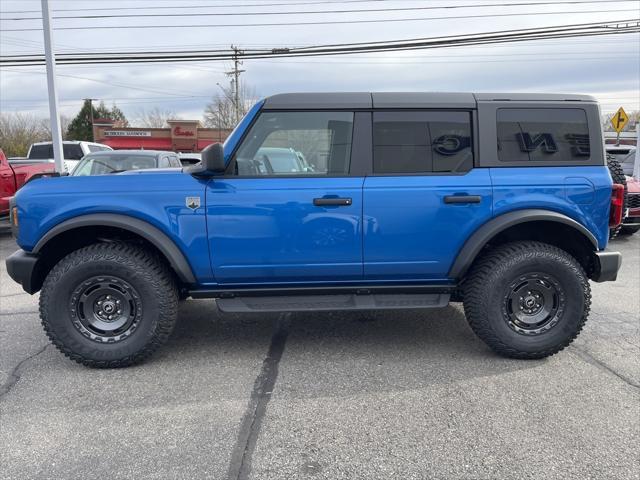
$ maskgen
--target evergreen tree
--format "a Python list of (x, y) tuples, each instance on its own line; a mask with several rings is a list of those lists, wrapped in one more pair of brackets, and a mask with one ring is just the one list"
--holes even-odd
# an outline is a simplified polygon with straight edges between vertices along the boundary
[(112, 108), (110, 109), (101, 101), (97, 108), (92, 106), (90, 100), (85, 100), (82, 107), (79, 112), (70, 123), (66, 133), (66, 138), (73, 140), (93, 141), (93, 136), (91, 120), (92, 119), (91, 110), (93, 108), (93, 119), (109, 119), (115, 121), (118, 127), (127, 127), (129, 124), (124, 114), (114, 103)]
[(118, 108), (114, 101), (111, 110), (111, 114), (110, 118), (116, 122), (118, 126), (123, 128), (129, 126), (129, 123), (123, 112)]
[[(68, 128), (66, 137), (70, 140), (77, 140), (92, 141), (93, 139), (91, 120), (91, 104), (90, 100), (85, 100), (82, 107), (77, 115), (71, 121)], [(95, 108), (93, 108), (93, 112), (94, 118), (98, 118), (97, 112)]]

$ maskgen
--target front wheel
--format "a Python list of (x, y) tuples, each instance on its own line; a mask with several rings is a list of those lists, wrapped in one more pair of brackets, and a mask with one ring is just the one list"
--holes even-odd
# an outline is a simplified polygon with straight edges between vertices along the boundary
[(105, 368), (129, 366), (144, 360), (169, 338), (177, 319), (178, 292), (171, 271), (157, 256), (140, 247), (123, 243), (101, 243), (80, 249), (66, 256), (54, 267), (45, 280), (40, 296), (40, 315), (44, 329), (53, 344), (71, 359), (88, 366)]
[(543, 358), (554, 354), (566, 347), (575, 339), (583, 327), (589, 312), (591, 296), (587, 277), (580, 264), (568, 253), (552, 245), (532, 241), (506, 244), (491, 250), (476, 262), (463, 285), (465, 314), (472, 329), (488, 346), (501, 355), (514, 358), (529, 359)]

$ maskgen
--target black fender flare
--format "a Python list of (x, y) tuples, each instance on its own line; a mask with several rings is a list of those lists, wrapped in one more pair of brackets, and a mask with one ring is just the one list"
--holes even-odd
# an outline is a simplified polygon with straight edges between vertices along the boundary
[(50, 229), (37, 243), (31, 252), (36, 254), (52, 239), (64, 232), (77, 228), (91, 226), (99, 226), (116, 227), (138, 235), (148, 241), (157, 248), (165, 257), (182, 282), (189, 284), (195, 284), (196, 280), (190, 265), (182, 252), (168, 236), (156, 227), (145, 221), (127, 215), (99, 213), (83, 215), (64, 221)]
[(491, 238), (510, 227), (518, 224), (539, 221), (548, 221), (560, 223), (574, 228), (587, 238), (593, 246), (595, 252), (599, 249), (596, 237), (584, 226), (566, 215), (552, 211), (540, 209), (526, 209), (506, 213), (492, 219), (486, 223), (472, 234), (467, 240), (458, 254), (456, 259), (449, 272), (448, 277), (454, 279), (460, 279), (467, 271), (479, 253)]

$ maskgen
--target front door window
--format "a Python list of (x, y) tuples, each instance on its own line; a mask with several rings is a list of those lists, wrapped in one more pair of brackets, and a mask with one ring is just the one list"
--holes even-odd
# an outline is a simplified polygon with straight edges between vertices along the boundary
[(349, 170), (353, 124), (353, 112), (264, 112), (258, 119), (242, 143), (234, 157), (230, 173), (240, 176), (272, 176), (283, 175), (306, 176), (319, 176), (346, 175)]

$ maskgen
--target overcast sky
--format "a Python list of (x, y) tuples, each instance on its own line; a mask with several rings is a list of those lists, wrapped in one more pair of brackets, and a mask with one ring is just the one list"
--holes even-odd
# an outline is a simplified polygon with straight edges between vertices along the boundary
[[(278, 47), (402, 39), (626, 19), (640, 17), (640, 0), (614, 1), (609, 0), (578, 4), (558, 2), (553, 5), (514, 6), (384, 12), (178, 17), (173, 14), (231, 13), (313, 11), (522, 3), (534, 3), (542, 0), (458, 0), (444, 1), (394, 0), (383, 1), (239, 0), (49, 0), (55, 16), (122, 13), (134, 15), (162, 13), (168, 16), (155, 18), (97, 19), (53, 19), (54, 28), (77, 26), (87, 29), (54, 31), (54, 50), (61, 53), (96, 51), (124, 52), (175, 49), (218, 49), (236, 45), (243, 47)], [(623, 105), (627, 111), (640, 109), (640, 34), (622, 35), (416, 51), (379, 53), (315, 58), (246, 60), (241, 80), (255, 89), (259, 96), (294, 91), (529, 91), (595, 94), (606, 112)], [(115, 101), (131, 120), (143, 109), (160, 108), (172, 110), (184, 119), (200, 119), (207, 100), (219, 90), (217, 83), (227, 84), (230, 64), (222, 62), (176, 64), (58, 66), (61, 113), (73, 117), (86, 97), (102, 99), (109, 105)], [(10, 67), (0, 71), (0, 111), (28, 112), (44, 117), (48, 115), (45, 67)], [(6, 31), (41, 27), (41, 20), (17, 21), (9, 18), (29, 16), (39, 17), (40, 0), (0, 0), (0, 54), (43, 53), (42, 31)], [(285, 24), (304, 21), (413, 19), (409, 21), (372, 23), (298, 26)], [(284, 23), (280, 26), (229, 27), (224, 24), (258, 23)], [(138, 25), (165, 25), (156, 29), (121, 28)], [(114, 26), (110, 29), (92, 29), (91, 26)], [(186, 28), (169, 28), (165, 26), (185, 24)], [(115, 10), (119, 8), (148, 7), (134, 10)], [(81, 12), (81, 8), (107, 9)], [(459, 18), (472, 15), (485, 17)]]

